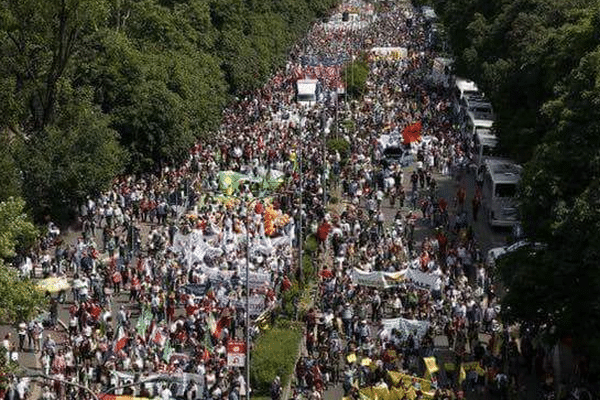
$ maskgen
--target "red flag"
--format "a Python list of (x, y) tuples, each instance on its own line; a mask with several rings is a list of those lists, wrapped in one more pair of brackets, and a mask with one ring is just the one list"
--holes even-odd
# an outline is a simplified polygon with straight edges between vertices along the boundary
[(119, 326), (117, 332), (117, 338), (115, 344), (114, 351), (117, 352), (124, 348), (127, 343), (128, 337), (123, 326)]
[(166, 343), (166, 339), (167, 339), (166, 335), (162, 333), (160, 328), (155, 325), (153, 330), (150, 336), (150, 340), (160, 346), (162, 346)]
[(421, 136), (422, 124), (419, 120), (418, 122), (412, 124), (405, 127), (402, 133), (403, 139), (403, 144), (409, 144), (416, 141), (420, 140)]
[(321, 241), (325, 241), (331, 229), (331, 225), (329, 223), (325, 222), (318, 227), (316, 237)]
[(263, 136), (261, 133), (258, 139), (258, 146), (259, 150), (262, 150), (264, 147), (264, 143)]
[(319, 274), (320, 277), (324, 279), (329, 279), (333, 277), (334, 276), (332, 271), (325, 268)]
[(216, 325), (215, 331), (213, 333), (214, 337), (218, 339), (220, 338), (221, 334), (223, 328), (229, 325), (231, 321), (231, 317), (227, 316), (222, 316), (218, 321)]

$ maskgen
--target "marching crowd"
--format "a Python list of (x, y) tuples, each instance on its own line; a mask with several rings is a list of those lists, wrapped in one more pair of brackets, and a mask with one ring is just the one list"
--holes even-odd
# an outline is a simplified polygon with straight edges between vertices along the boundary
[[(541, 356), (523, 334), (520, 349), (498, 323), (496, 298), (473, 233), (465, 217), (464, 172), (470, 154), (452, 114), (448, 89), (424, 80), (435, 52), (428, 47), (421, 18), (409, 3), (397, 3), (375, 12), (357, 0), (352, 8), (370, 16), (357, 26), (337, 31), (320, 24), (293, 50), (290, 63), (264, 86), (225, 109), (222, 126), (213, 139), (196, 144), (184, 165), (164, 167), (159, 176), (123, 177), (106, 193), (80, 206), (81, 235), (74, 244), (62, 243), (53, 225), (54, 245), (23, 257), (19, 265), (22, 274), (38, 278), (72, 276), (71, 291), (52, 298), (46, 327), (38, 320), (20, 324), (18, 345), (8, 336), (3, 343), (8, 352), (34, 351), (44, 373), (55, 378), (43, 388), (43, 399), (91, 398), (85, 386), (99, 393), (111, 388), (111, 394), (163, 398), (236, 400), (248, 392), (242, 368), (227, 366), (227, 339), (243, 340), (247, 328), (255, 336), (258, 324), (246, 327), (246, 312), (251, 312), (251, 321), (276, 305), (298, 270), (294, 249), (303, 235), (315, 234), (328, 261), (320, 267), (320, 296), (306, 316), (305, 352), (296, 365), (293, 396), (320, 399), (328, 386), (342, 383), (346, 397), (358, 398), (360, 388), (401, 386), (406, 383), (390, 378), (389, 371), (422, 377), (422, 358), (435, 355), (435, 335), (445, 335), (456, 356), (453, 369), (429, 374), (429, 389), (439, 398), (461, 397), (463, 387), (503, 391), (508, 383), (519, 384), (519, 360)], [(371, 60), (367, 94), (363, 100), (347, 102), (335, 94), (340, 82), (320, 74), (339, 74), (340, 68), (316, 68), (301, 61), (306, 54), (344, 59), (375, 46), (407, 47), (407, 58)], [(383, 133), (400, 136), (405, 127), (420, 120), (424, 139), (414, 146), (414, 172), (385, 161), (376, 140)], [(307, 111), (294, 102), (294, 85), (297, 77), (308, 73), (323, 80), (328, 97)], [(425, 285), (400, 280), (390, 285), (365, 285), (358, 282), (353, 271), (398, 273), (410, 268), (432, 277)], [(323, 151), (324, 129), (340, 113), (354, 122), (354, 131), (338, 128), (336, 134), (350, 144), (348, 154)], [(283, 177), (278, 188), (265, 195), (260, 179), (223, 183), (223, 170), (261, 178), (279, 170)], [(457, 198), (443, 198), (438, 195), (436, 175), (456, 176)], [(385, 318), (425, 322), (413, 330), (384, 327)], [(251, 274), (252, 310), (244, 308), (246, 266)], [(412, 380), (413, 393), (403, 386), (405, 395), (426, 396), (422, 381)], [(58, 320), (59, 302), (69, 302), (69, 321)], [(415, 225), (429, 225), (427, 238), (415, 241)], [(336, 192), (343, 211), (335, 214), (327, 207)], [(459, 365), (475, 360), (480, 367), (462, 375)], [(27, 389), (12, 387), (13, 398), (23, 398)], [(235, 185), (235, 196), (223, 195), (224, 186)], [(488, 344), (478, 340), (483, 331), (493, 338)], [(55, 335), (57, 325), (63, 324), (67, 334)]]

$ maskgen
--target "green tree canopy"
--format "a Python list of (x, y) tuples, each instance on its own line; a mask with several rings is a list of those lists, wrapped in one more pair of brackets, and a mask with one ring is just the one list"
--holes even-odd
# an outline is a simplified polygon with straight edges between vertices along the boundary
[(354, 60), (345, 66), (345, 67), (341, 73), (345, 83), (347, 94), (354, 98), (360, 98), (365, 93), (366, 87), (366, 82), (369, 72), (369, 66), (364, 54), (362, 54)]
[[(600, 125), (599, 121), (600, 77), (600, 16), (598, 3), (588, 0), (546, 0), (492, 1), (488, 5), (476, 0), (452, 0), (443, 4), (438, 2), (443, 18), (449, 24), (461, 72), (479, 83), (492, 100), (498, 115), (496, 123), (501, 141), (515, 159), (525, 163), (520, 192), (522, 223), (531, 241), (545, 244), (545, 248), (534, 251), (527, 248), (503, 259), (499, 272), (507, 289), (503, 302), (505, 318), (511, 321), (530, 322), (553, 331), (556, 335), (573, 337), (577, 351), (600, 357), (600, 344), (595, 338), (600, 322), (600, 266), (598, 262), (600, 233)], [(460, 23), (452, 19), (454, 11), (466, 4), (468, 12), (458, 17)]]
[(23, 280), (18, 277), (15, 270), (8, 267), (4, 264), (4, 260), (13, 258), (18, 250), (22, 250), (31, 246), (37, 238), (38, 232), (31, 220), (25, 212), (25, 203), (23, 199), (11, 197), (4, 201), (0, 202), (0, 321), (11, 322), (18, 320), (26, 320), (36, 313), (36, 308), (44, 303), (43, 294), (35, 289), (34, 284), (28, 280)]
[(274, 71), (283, 66), (287, 54), (296, 40), (307, 31), (314, 19), (320, 17), (335, 4), (335, 0), (98, 0), (52, 0), (45, 2), (34, 0), (0, 0), (0, 131), (9, 144), (0, 153), (0, 165), (7, 168), (1, 172), (9, 184), (0, 187), (0, 199), (22, 192), (36, 216), (63, 213), (87, 195), (93, 195), (103, 188), (120, 172), (142, 173), (154, 170), (166, 163), (176, 163), (185, 157), (189, 148), (197, 141), (213, 135), (220, 122), (222, 109), (230, 99), (262, 85)]
[(119, 145), (117, 133), (109, 127), (110, 118), (89, 102), (89, 96), (81, 96), (79, 103), (67, 105), (61, 109), (62, 118), (54, 124), (46, 128), (44, 133), (22, 142), (18, 162), (24, 177), (23, 192), (35, 216), (41, 219), (47, 215), (52, 215), (56, 218), (65, 218), (69, 215), (60, 215), (61, 211), (67, 213), (75, 208), (89, 195), (95, 195), (108, 188), (114, 176), (122, 171), (123, 166), (127, 160), (127, 155)]

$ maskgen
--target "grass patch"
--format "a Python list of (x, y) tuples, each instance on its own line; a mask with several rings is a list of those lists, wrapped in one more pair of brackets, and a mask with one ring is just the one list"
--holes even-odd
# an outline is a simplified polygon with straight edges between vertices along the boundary
[(251, 357), (251, 381), (256, 395), (251, 398), (260, 398), (260, 396), (269, 396), (270, 385), (276, 376), (280, 376), (282, 380), (282, 387), (285, 387), (289, 378), (293, 371), (301, 340), (302, 332), (300, 323), (286, 323), (286, 327), (275, 327), (262, 333), (256, 342)]

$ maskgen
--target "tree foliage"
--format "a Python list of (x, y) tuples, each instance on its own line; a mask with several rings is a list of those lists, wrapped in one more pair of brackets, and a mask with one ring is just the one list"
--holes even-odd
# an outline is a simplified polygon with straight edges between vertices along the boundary
[(26, 321), (32, 318), (45, 303), (45, 298), (43, 293), (37, 289), (34, 283), (30, 279), (23, 280), (17, 276), (16, 271), (6, 266), (0, 262), (0, 321), (5, 322), (11, 322)]
[(13, 322), (19, 320), (27, 320), (36, 312), (36, 308), (44, 303), (43, 294), (36, 290), (33, 283), (28, 280), (23, 280), (18, 277), (15, 270), (11, 269), (4, 264), (4, 260), (14, 257), (17, 251), (31, 246), (37, 237), (38, 233), (33, 223), (25, 212), (25, 203), (23, 199), (11, 197), (4, 201), (0, 202), (0, 322)]
[(278, 68), (283, 65), (287, 53), (298, 38), (307, 31), (311, 22), (321, 17), (335, 4), (333, 0), (60, 0), (0, 0), (0, 133), (8, 145), (0, 150), (0, 163), (5, 184), (0, 185), (0, 200), (22, 192), (36, 216), (61, 213), (85, 196), (101, 190), (121, 171), (144, 172), (181, 160), (194, 142), (212, 134), (220, 122), (222, 109), (229, 99), (259, 86)]
[(515, 158), (525, 164), (520, 192), (522, 221), (526, 232), (532, 241), (546, 244), (545, 250), (533, 251), (526, 249), (508, 257), (502, 263), (500, 273), (508, 290), (504, 300), (505, 317), (512, 321), (527, 321), (551, 328), (560, 336), (571, 336), (579, 351), (599, 351), (594, 337), (600, 324), (600, 266), (598, 262), (600, 233), (600, 125), (599, 121), (600, 83), (600, 5), (591, 0), (529, 0), (507, 1), (452, 0), (447, 2), (437, 1), (437, 8), (449, 28), (460, 72), (477, 81), (491, 98), (498, 113), (497, 127), (503, 144)]
[(16, 256), (16, 248), (26, 248), (30, 246), (36, 238), (38, 233), (33, 223), (25, 212), (25, 203), (23, 199), (12, 197), (4, 201), (0, 202), (0, 261)]
[(365, 93), (366, 87), (366, 82), (369, 72), (369, 67), (365, 55), (363, 54), (345, 66), (344, 70), (341, 72), (344, 79), (348, 95), (354, 98), (360, 98)]
[(101, 190), (107, 189), (114, 176), (121, 171), (127, 155), (119, 145), (117, 133), (109, 127), (109, 118), (83, 97), (77, 104), (72, 104), (61, 110), (62, 118), (39, 134), (21, 144), (22, 149), (18, 151), (19, 163), (24, 179), (23, 193), (34, 216), (40, 219), (53, 213), (55, 217), (69, 217), (58, 211), (67, 212), (77, 206), (90, 194), (99, 194)]

